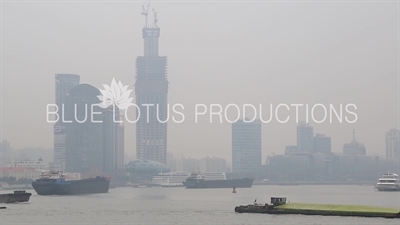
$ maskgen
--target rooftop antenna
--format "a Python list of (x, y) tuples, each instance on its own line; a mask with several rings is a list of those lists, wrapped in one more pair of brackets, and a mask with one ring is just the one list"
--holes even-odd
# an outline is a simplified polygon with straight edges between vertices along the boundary
[(151, 1), (152, 0), (149, 0), (147, 7), (146, 9), (144, 5), (142, 5), (142, 12), (141, 14), (145, 16), (145, 27), (147, 27), (147, 19), (149, 8)]
[(158, 20), (157, 17), (157, 13), (154, 9), (153, 7), (154, 21), (154, 26), (156, 29)]
[(353, 140), (351, 141), (356, 142), (355, 131), (355, 129), (353, 129)]

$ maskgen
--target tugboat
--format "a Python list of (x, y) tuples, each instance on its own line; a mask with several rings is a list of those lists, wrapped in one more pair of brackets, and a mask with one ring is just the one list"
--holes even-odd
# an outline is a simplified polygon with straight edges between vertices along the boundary
[(7, 203), (24, 202), (28, 202), (32, 194), (30, 193), (26, 193), (26, 191), (25, 190), (22, 190), (18, 191), (14, 191), (14, 193), (4, 194), (0, 194), (0, 203)]

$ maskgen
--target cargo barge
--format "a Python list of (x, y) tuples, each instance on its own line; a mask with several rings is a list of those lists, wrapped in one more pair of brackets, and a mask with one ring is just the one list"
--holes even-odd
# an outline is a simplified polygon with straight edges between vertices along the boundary
[(242, 213), (253, 213), (276, 214), (293, 214), (312, 215), (335, 216), (342, 216), (365, 217), (371, 217), (394, 218), (400, 218), (400, 212), (398, 209), (375, 207), (368, 206), (348, 205), (319, 204), (297, 203), (286, 203), (286, 198), (280, 197), (271, 197), (271, 204), (260, 205), (258, 204), (243, 206), (243, 205), (235, 207), (235, 212)]
[(67, 180), (63, 174), (59, 172), (51, 172), (49, 173), (43, 173), (41, 177), (32, 183), (34, 189), (38, 195), (81, 195), (85, 194), (108, 193), (110, 184), (110, 179), (106, 177), (96, 176), (98, 177), (78, 180)]
[(186, 180), (182, 182), (184, 186), (188, 189), (209, 188), (232, 188), (236, 187), (237, 188), (251, 188), (254, 180), (253, 178), (231, 179), (226, 179), (225, 175), (226, 174), (222, 173), (222, 177), (216, 179), (212, 179), (210, 178), (206, 179), (206, 175), (199, 173), (200, 174), (192, 173)]
[(24, 202), (28, 202), (32, 194), (30, 193), (28, 193), (24, 190), (20, 190), (22, 191), (14, 191), (14, 193), (2, 194), (0, 194), (0, 203), (9, 203)]

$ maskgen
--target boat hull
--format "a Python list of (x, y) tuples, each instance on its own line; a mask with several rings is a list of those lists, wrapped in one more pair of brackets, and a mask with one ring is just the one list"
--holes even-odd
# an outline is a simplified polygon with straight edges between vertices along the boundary
[(253, 183), (254, 179), (248, 178), (244, 178), (242, 179), (222, 180), (213, 180), (193, 179), (188, 179), (182, 183), (184, 186), (189, 189), (202, 188), (235, 188), (233, 187), (240, 188), (251, 188)]
[(30, 198), (31, 194), (32, 193), (11, 193), (9, 194), (0, 194), (0, 203), (9, 203), (24, 202), (28, 202)]
[(395, 185), (391, 186), (385, 185), (376, 185), (375, 189), (376, 188), (379, 191), (400, 191), (400, 186)]
[(394, 218), (400, 218), (400, 212), (397, 212), (390, 210), (387, 211), (380, 209), (361, 210), (356, 208), (348, 210), (331, 208), (329, 209), (323, 209), (325, 208), (318, 209), (318, 205), (315, 204), (313, 209), (306, 206), (302, 208), (303, 207), (289, 208), (291, 207), (285, 208), (275, 207), (271, 205), (267, 206), (253, 205), (243, 206), (239, 206), (235, 207), (235, 212), (240, 213), (253, 213), (276, 214), (292, 214), (311, 215), (334, 216), (342, 216), (365, 217), (371, 217)]
[(81, 195), (88, 194), (105, 193), (109, 192), (110, 180), (106, 178), (90, 178), (90, 179), (67, 181), (60, 182), (56, 179), (40, 180), (35, 181), (31, 184), (38, 195)]

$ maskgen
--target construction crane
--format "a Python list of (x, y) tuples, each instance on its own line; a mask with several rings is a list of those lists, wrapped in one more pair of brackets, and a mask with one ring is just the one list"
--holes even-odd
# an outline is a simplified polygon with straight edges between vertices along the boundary
[(145, 27), (147, 27), (147, 18), (150, 5), (151, 1), (152, 0), (149, 0), (147, 7), (146, 9), (144, 5), (142, 5), (142, 12), (141, 14), (145, 16)]
[(157, 13), (154, 9), (153, 7), (154, 21), (154, 25), (155, 29), (157, 26), (157, 21), (158, 21), (157, 17)]

